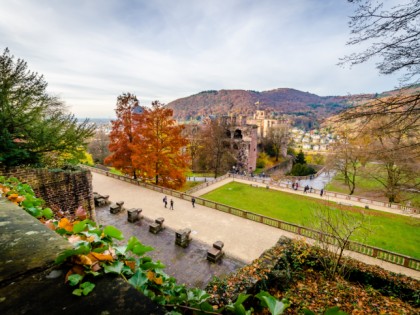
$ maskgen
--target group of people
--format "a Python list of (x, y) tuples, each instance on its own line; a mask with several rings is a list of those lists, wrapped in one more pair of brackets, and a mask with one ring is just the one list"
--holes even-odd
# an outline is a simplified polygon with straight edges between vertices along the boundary
[[(164, 196), (163, 201), (165, 209), (166, 208), (167, 208), (168, 201), (167, 200), (167, 196)], [(173, 207), (174, 203), (173, 199), (170, 199), (170, 208), (168, 209), (173, 210), (175, 209)]]
[(304, 188), (304, 193), (308, 193), (308, 192), (312, 193), (313, 188), (311, 187), (308, 186), (310, 185), (306, 185)]
[[(306, 185), (303, 190), (304, 193), (309, 193), (307, 192), (312, 193), (314, 191), (315, 193), (315, 190), (311, 187), (313, 186)], [(297, 181), (296, 183), (292, 183), (292, 189), (294, 190), (298, 190), (299, 187), (299, 183)], [(320, 196), (322, 197), (324, 193), (324, 189), (321, 189), (320, 192)]]
[[(166, 207), (167, 209), (168, 199), (167, 201), (167, 196), (164, 196), (163, 201), (165, 209)], [(172, 198), (170, 200), (170, 208), (168, 209), (173, 210), (174, 210), (174, 202)], [(193, 208), (195, 208), (195, 201), (196, 201), (194, 197), (193, 196), (191, 200)]]

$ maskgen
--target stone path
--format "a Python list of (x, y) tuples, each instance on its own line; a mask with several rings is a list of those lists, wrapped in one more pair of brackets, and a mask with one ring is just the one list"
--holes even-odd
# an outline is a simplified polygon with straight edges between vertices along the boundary
[[(153, 220), (158, 217), (164, 217), (166, 226), (176, 230), (188, 227), (192, 230), (192, 238), (210, 246), (214, 242), (221, 239), (225, 244), (225, 252), (230, 256), (241, 261), (248, 263), (261, 255), (263, 251), (273, 246), (282, 235), (292, 238), (299, 237), (292, 233), (232, 215), (199, 205), (194, 209), (189, 201), (174, 198), (174, 212), (164, 208), (162, 200), (164, 195), (154, 191), (96, 173), (92, 172), (94, 191), (104, 195), (110, 195), (110, 200), (114, 201), (121, 200), (125, 201), (124, 208), (142, 208), (145, 217)], [(348, 255), (369, 264), (377, 265), (385, 269), (398, 273), (402, 273), (420, 280), (420, 272), (389, 263), (353, 252), (349, 252)], [(201, 191), (197, 191), (195, 195), (201, 195), (208, 190), (212, 190), (226, 183), (224, 180)], [(168, 196), (168, 200), (172, 197)]]
[[(157, 234), (149, 233), (149, 224), (154, 222), (147, 218), (130, 224), (127, 220), (127, 210), (117, 214), (111, 214), (108, 207), (96, 208), (96, 218), (98, 222), (103, 225), (113, 225), (122, 231), (126, 240), (131, 236), (136, 236), (143, 244), (154, 247), (153, 251), (146, 253), (146, 255), (152, 257), (153, 260), (159, 260), (166, 265), (165, 271), (167, 274), (175, 277), (178, 283), (183, 283), (190, 287), (198, 287), (203, 289), (213, 276), (217, 276), (222, 277), (235, 271), (246, 264), (236, 259), (226, 256), (216, 264), (211, 263), (207, 261), (206, 256), (208, 245), (197, 240), (193, 234), (193, 239), (187, 248), (183, 248), (174, 244), (175, 236), (175, 231), (167, 227), (162, 231)], [(166, 219), (163, 225), (166, 226)]]

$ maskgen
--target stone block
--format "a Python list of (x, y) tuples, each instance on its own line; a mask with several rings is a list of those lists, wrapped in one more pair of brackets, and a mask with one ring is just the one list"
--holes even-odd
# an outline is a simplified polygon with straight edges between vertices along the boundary
[(132, 208), (134, 209), (129, 209), (127, 212), (127, 220), (132, 223), (136, 222), (137, 221), (142, 219), (142, 214), (141, 216), (142, 209), (136, 208)]

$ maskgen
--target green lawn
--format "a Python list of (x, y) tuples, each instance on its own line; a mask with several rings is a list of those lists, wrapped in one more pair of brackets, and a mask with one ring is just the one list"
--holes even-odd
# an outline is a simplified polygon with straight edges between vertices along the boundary
[[(235, 182), (231, 182), (200, 197), (210, 200), (284, 221), (310, 227), (309, 221), (313, 220), (312, 212), (322, 204), (322, 200), (314, 199), (302, 195), (290, 194), (283, 192), (261, 188), (252, 187), (248, 185)], [(358, 215), (358, 212), (363, 211), (369, 215), (369, 228), (371, 231), (367, 240), (364, 241), (366, 244), (420, 259), (420, 220), (409, 217), (373, 210), (366, 210), (361, 208), (351, 207), (352, 211), (352, 215)]]
[(112, 167), (109, 169), (110, 174), (111, 173), (117, 175), (123, 176), (124, 174), (120, 171)]

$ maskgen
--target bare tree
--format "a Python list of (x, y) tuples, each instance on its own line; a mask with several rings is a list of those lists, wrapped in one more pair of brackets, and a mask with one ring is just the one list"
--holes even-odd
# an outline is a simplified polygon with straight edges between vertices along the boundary
[(357, 237), (357, 241), (363, 241), (369, 233), (367, 217), (363, 212), (356, 213), (350, 212), (344, 209), (334, 208), (329, 204), (317, 206), (314, 210), (313, 217), (311, 220), (311, 225), (313, 229), (321, 232), (322, 234), (315, 243), (324, 251), (324, 255), (319, 255), (319, 261), (323, 266), (327, 274), (330, 278), (334, 278), (337, 273), (341, 274), (345, 268), (345, 264), (341, 264), (344, 252), (348, 247), (352, 237)]
[(206, 125), (202, 129), (203, 150), (201, 152), (208, 168), (214, 172), (216, 177), (220, 174), (228, 171), (235, 162), (232, 151), (231, 144), (231, 140), (229, 134), (228, 125), (220, 119), (214, 119), (208, 121)]
[(286, 125), (274, 125), (268, 129), (267, 138), (268, 143), (272, 148), (275, 154), (276, 160), (277, 162), (279, 159), (280, 155), (284, 156), (285, 157), (287, 153), (287, 148), (289, 136), (288, 135), (288, 126)]
[[(402, 201), (402, 194), (406, 191), (417, 191), (420, 186), (420, 180), (418, 175), (420, 172), (420, 167), (418, 161), (418, 157), (420, 153), (418, 148), (409, 144), (419, 138), (419, 133), (408, 132), (390, 133), (374, 130), (372, 133), (374, 140), (370, 148), (372, 152), (382, 152), (375, 155), (375, 167), (371, 172), (370, 176), (382, 185), (388, 198), (389, 202), (397, 202)], [(405, 147), (403, 155), (397, 148)]]
[[(373, 118), (380, 117), (391, 117), (386, 125), (378, 125), (376, 129), (387, 130), (396, 130), (388, 128), (396, 123), (404, 130), (410, 129), (419, 130), (420, 108), (420, 90), (418, 86), (420, 74), (420, 0), (410, 0), (405, 3), (387, 9), (383, 3), (379, 3), (368, 0), (347, 0), (357, 5), (354, 15), (350, 17), (349, 25), (351, 30), (351, 37), (347, 44), (352, 45), (367, 44), (367, 48), (360, 52), (351, 54), (342, 58), (340, 64), (350, 64), (351, 66), (363, 63), (371, 59), (379, 60), (376, 64), (377, 68), (381, 74), (392, 74), (398, 72), (402, 73), (401, 82), (401, 87), (405, 87), (400, 94), (384, 98), (379, 98), (375, 101), (355, 107), (345, 112), (340, 118), (347, 120), (357, 118), (364, 118), (367, 123)], [(412, 145), (419, 146), (418, 138)]]
[(189, 142), (187, 148), (189, 152), (191, 159), (190, 158), (191, 164), (191, 169), (192, 171), (196, 170), (196, 166), (201, 150), (202, 152), (203, 146), (203, 141), (201, 138), (201, 132), (200, 128), (201, 127), (196, 124), (187, 124), (189, 125), (185, 125), (185, 128), (183, 132), (184, 135), (188, 141)]
[(420, 72), (420, 0), (410, 0), (405, 3), (389, 8), (384, 8), (384, 3), (380, 3), (369, 0), (347, 0), (357, 5), (354, 15), (350, 17), (349, 25), (351, 30), (351, 37), (347, 44), (350, 45), (369, 44), (367, 48), (361, 52), (348, 55), (341, 60), (342, 63), (349, 63), (352, 65), (363, 63), (373, 58), (380, 58), (376, 65), (381, 74), (391, 74), (398, 71), (406, 71), (402, 79), (407, 82), (409, 80), (413, 83), (418, 83)]
[(97, 163), (103, 164), (104, 160), (110, 153), (108, 147), (110, 141), (109, 137), (106, 133), (102, 128), (97, 128), (95, 134), (91, 140), (88, 145), (88, 151), (92, 156), (96, 164)]
[(352, 195), (356, 188), (356, 179), (361, 165), (366, 163), (367, 153), (368, 155), (367, 148), (369, 143), (369, 139), (367, 139), (366, 135), (356, 135), (348, 129), (341, 127), (337, 132), (339, 139), (332, 147), (331, 153), (328, 157), (328, 163), (330, 167), (338, 171), (343, 176), (344, 184), (348, 187), (350, 196)]

